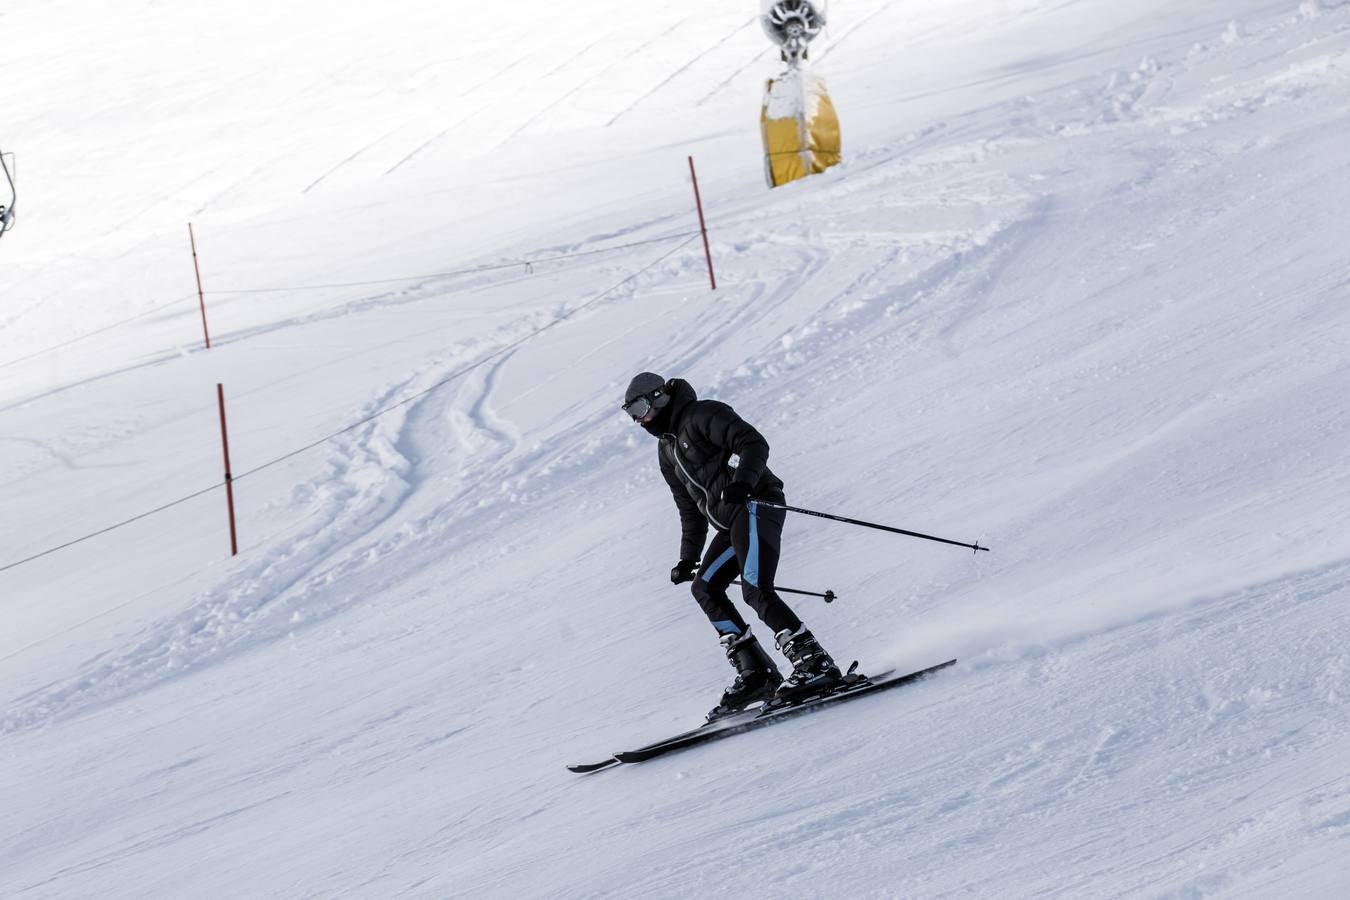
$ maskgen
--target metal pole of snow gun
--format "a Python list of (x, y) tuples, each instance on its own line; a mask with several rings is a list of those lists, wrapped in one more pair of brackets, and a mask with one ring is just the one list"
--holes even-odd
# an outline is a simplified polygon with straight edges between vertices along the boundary
[(755, 499), (750, 502), (763, 506), (812, 516), (913, 537), (972, 549), (974, 551), (989, 551), (989, 548), (981, 546), (977, 543), (967, 543), (929, 535), (917, 532), (845, 517), (823, 512), (790, 506), (769, 501)]
[(0, 152), (0, 170), (2, 170), (9, 187), (9, 204), (0, 202), (0, 237), (12, 228), (14, 223), (14, 208), (17, 201), (17, 190), (10, 167), (5, 161), (5, 156), (9, 156), (12, 161), (13, 153), (7, 153)]
[[(798, 595), (818, 597), (823, 598), (826, 603), (832, 603), (838, 597), (832, 590), (828, 590), (823, 593), (811, 591), (774, 586), (774, 590), (780, 593), (786, 593)], [(733, 580), (732, 585), (743, 585), (743, 582), (739, 580)]]

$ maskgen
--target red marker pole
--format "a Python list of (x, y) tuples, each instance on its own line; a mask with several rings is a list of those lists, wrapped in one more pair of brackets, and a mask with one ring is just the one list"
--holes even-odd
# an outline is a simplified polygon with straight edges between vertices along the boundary
[(203, 293), (197, 253), (195, 245), (195, 237), (191, 223), (188, 223), (197, 287), (206, 349), (210, 349), (210, 341)]
[(706, 225), (693, 159), (689, 155), (688, 160), (702, 235), (703, 242), (710, 278), (711, 289), (716, 291), (716, 285), (712, 262)]
[(232, 478), (229, 453), (223, 385), (217, 383), (217, 389), (225, 469), (224, 478), (226, 490), (232, 556), (237, 555), (238, 551), (236, 525), (232, 483)]

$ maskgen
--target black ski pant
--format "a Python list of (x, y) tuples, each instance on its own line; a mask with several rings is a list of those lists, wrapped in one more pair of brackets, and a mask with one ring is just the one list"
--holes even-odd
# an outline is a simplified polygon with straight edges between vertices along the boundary
[(783, 510), (761, 507), (752, 501), (747, 508), (738, 512), (729, 531), (717, 531), (705, 553), (698, 573), (692, 585), (692, 594), (719, 634), (744, 634), (749, 627), (728, 596), (727, 589), (737, 575), (741, 576), (743, 598), (774, 635), (784, 629), (797, 630), (802, 623), (774, 589), (774, 582), (781, 549), (781, 535), (786, 516)]

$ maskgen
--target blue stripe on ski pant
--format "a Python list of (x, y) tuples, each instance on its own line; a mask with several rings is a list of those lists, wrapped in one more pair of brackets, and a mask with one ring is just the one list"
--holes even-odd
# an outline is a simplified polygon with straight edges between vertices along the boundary
[(706, 582), (710, 581), (719, 568), (729, 561), (734, 557), (734, 548), (729, 548), (701, 575), (701, 580)]
[(717, 631), (721, 634), (739, 635), (743, 634), (740, 628), (735, 622), (728, 620), (719, 620), (712, 623)]
[(742, 575), (743, 581), (753, 587), (758, 587), (759, 579), (759, 545), (757, 529), (757, 504), (752, 501), (749, 505), (749, 545)]

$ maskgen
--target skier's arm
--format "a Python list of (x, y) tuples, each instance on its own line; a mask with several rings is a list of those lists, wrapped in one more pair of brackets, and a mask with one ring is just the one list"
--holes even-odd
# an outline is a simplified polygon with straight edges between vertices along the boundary
[(700, 423), (706, 430), (706, 438), (717, 446), (725, 447), (740, 458), (733, 481), (746, 483), (753, 488), (757, 485), (767, 466), (769, 445), (762, 435), (752, 426), (741, 418), (729, 405), (716, 401), (709, 401), (709, 415)]
[(701, 557), (709, 526), (708, 521), (681, 481), (664, 453), (659, 453), (660, 471), (669, 487), (678, 510), (681, 524), (681, 539), (680, 560), (697, 560)]

